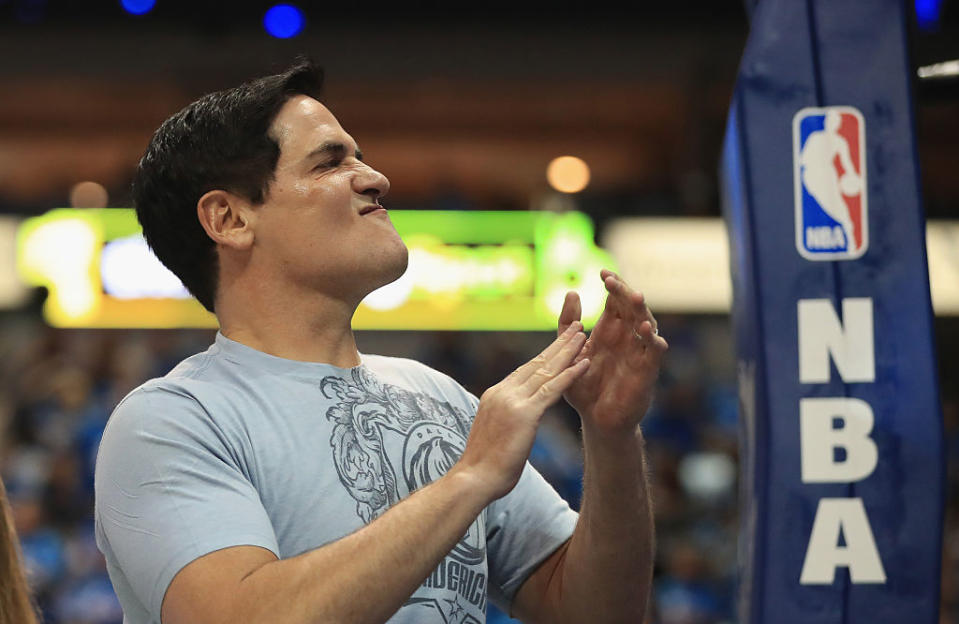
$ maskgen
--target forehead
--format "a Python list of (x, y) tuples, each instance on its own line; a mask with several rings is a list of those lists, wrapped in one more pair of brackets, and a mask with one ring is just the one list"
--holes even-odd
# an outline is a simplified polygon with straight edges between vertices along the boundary
[(271, 135), (275, 137), (280, 147), (280, 161), (287, 161), (304, 157), (318, 146), (328, 141), (340, 142), (351, 147), (356, 147), (353, 139), (342, 127), (331, 111), (318, 101), (305, 95), (296, 95), (287, 100), (276, 116), (271, 127)]

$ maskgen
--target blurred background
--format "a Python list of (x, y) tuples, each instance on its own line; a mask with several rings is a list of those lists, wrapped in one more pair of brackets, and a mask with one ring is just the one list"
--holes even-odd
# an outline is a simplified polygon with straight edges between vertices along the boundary
[[(387, 207), (412, 210), (582, 211), (594, 222), (597, 244), (609, 248), (626, 277), (643, 275), (629, 249), (637, 240), (623, 234), (636, 217), (682, 219), (691, 224), (719, 220), (718, 158), (738, 62), (748, 33), (747, 6), (740, 0), (691, 0), (622, 9), (564, 1), (513, 3), (370, 2), (358, 5), (305, 2), (276, 12), (271, 2), (0, 0), (0, 473), (9, 492), (31, 582), (46, 623), (117, 623), (123, 619), (92, 536), (93, 468), (99, 437), (116, 401), (146, 379), (164, 374), (181, 359), (206, 348), (214, 336), (211, 329), (57, 329), (42, 318), (43, 289), (24, 288), (15, 271), (14, 234), (22, 220), (58, 207), (129, 207), (131, 175), (153, 131), (164, 119), (204, 93), (283, 69), (298, 53), (308, 54), (327, 69), (326, 103), (362, 146), (366, 159), (393, 182)], [(671, 345), (654, 407), (644, 422), (650, 460), (658, 539), (654, 601), (649, 621), (662, 624), (703, 624), (735, 621), (737, 506), (737, 397), (734, 348), (722, 291), (712, 306), (671, 301), (657, 308), (660, 327)], [(549, 331), (454, 331), (361, 331), (360, 350), (416, 358), (451, 375), (477, 395), (551, 341)], [(946, 225), (959, 217), (959, 89), (955, 80), (923, 80), (916, 83), (917, 132), (926, 217)], [(942, 623), (959, 620), (959, 311), (942, 304), (936, 318), (949, 479), (943, 574)], [(580, 502), (582, 466), (577, 416), (560, 405), (546, 417), (530, 459), (574, 507)], [(909, 1), (913, 68), (959, 58), (959, 5), (953, 0)], [(574, 155), (589, 169), (583, 185), (546, 177), (551, 161)], [(700, 251), (687, 245), (657, 259), (662, 266), (696, 266)], [(943, 260), (959, 272), (958, 238)], [(490, 623), (509, 621), (490, 607)], [(693, 273), (674, 275), (680, 290)]]

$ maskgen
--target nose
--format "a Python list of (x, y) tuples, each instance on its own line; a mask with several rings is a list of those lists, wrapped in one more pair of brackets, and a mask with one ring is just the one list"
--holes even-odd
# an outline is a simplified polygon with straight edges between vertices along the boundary
[(375, 200), (383, 197), (388, 194), (390, 187), (390, 182), (386, 176), (368, 165), (361, 163), (362, 169), (360, 173), (354, 178), (354, 187), (356, 191), (361, 194), (368, 195)]

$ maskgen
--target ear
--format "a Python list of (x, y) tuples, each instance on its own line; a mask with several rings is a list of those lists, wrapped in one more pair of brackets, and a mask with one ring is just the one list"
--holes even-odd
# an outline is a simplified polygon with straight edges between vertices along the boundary
[(239, 250), (247, 249), (252, 246), (254, 235), (252, 223), (255, 218), (254, 212), (249, 202), (234, 194), (223, 190), (213, 190), (206, 193), (197, 201), (197, 214), (201, 225), (209, 236), (216, 244)]

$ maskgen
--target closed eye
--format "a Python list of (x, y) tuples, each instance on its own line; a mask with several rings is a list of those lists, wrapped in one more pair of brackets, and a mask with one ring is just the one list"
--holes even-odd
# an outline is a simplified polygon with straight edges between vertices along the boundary
[(336, 159), (331, 161), (326, 161), (318, 164), (314, 169), (315, 170), (329, 169), (334, 168), (342, 164), (342, 159)]
[[(311, 160), (320, 156), (325, 157), (322, 161), (313, 168), (313, 170), (334, 168), (342, 164), (345, 159), (348, 158), (349, 151), (344, 143), (332, 142), (325, 142), (324, 144), (313, 150), (306, 156), (306, 160)], [(363, 161), (363, 156), (362, 152), (357, 146), (353, 151), (353, 157), (358, 161)]]

